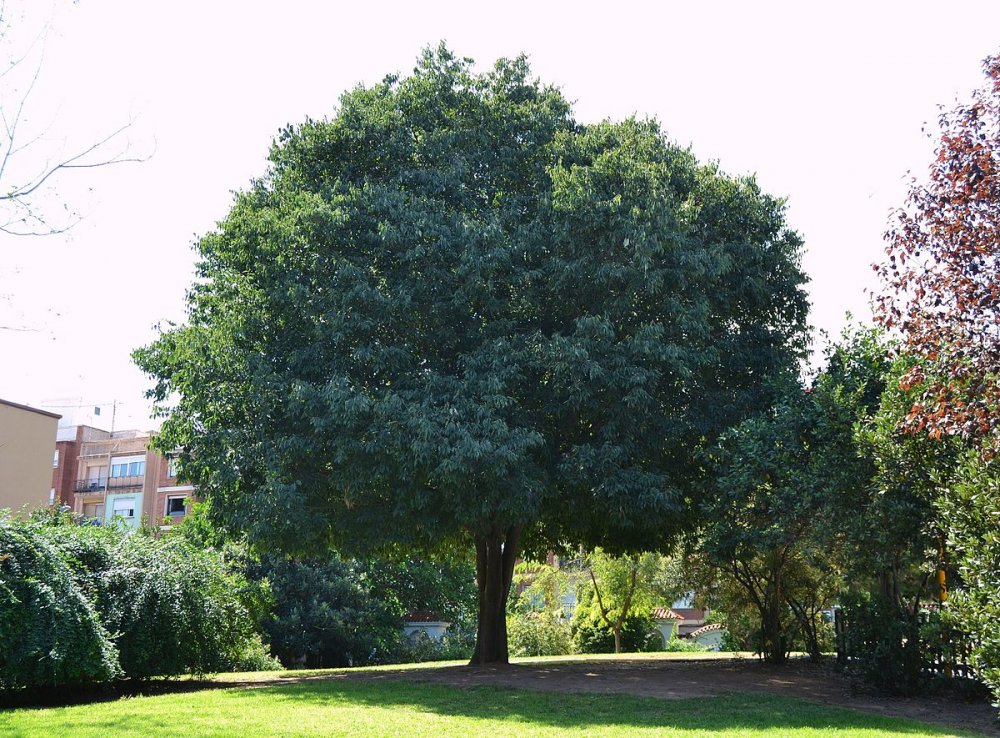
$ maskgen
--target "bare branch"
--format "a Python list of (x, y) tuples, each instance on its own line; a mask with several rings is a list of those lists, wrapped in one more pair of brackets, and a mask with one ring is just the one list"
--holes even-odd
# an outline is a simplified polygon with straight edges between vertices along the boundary
[[(132, 119), (94, 142), (75, 150), (63, 143), (63, 153), (57, 148), (46, 151), (46, 139), (50, 126), (44, 126), (41, 131), (24, 131), (29, 120), (28, 107), (31, 99), (38, 88), (44, 62), (47, 39), (52, 27), (52, 19), (48, 19), (22, 53), (5, 52), (6, 66), (0, 73), (0, 206), (8, 211), (0, 216), (0, 233), (21, 236), (38, 236), (64, 233), (81, 220), (75, 208), (64, 206), (66, 212), (54, 222), (45, 213), (46, 209), (40, 199), (53, 191), (54, 181), (69, 171), (96, 169), (119, 164), (145, 162), (152, 155), (133, 155), (125, 133), (135, 124)], [(10, 43), (10, 24), (6, 7), (0, 3), (0, 42)], [(33, 69), (26, 69), (23, 75), (13, 75), (14, 71), (33, 58), (38, 57)], [(17, 81), (24, 83), (19, 90)]]

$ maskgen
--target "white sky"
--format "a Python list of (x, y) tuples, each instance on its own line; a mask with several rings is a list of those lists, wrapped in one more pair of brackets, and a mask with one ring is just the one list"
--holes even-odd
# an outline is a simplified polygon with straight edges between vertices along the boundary
[(444, 38), (455, 52), (488, 66), (498, 57), (528, 53), (535, 75), (564, 89), (582, 123), (634, 114), (657, 117), (673, 140), (690, 145), (700, 160), (717, 159), (729, 174), (756, 172), (764, 191), (789, 198), (788, 222), (806, 239), (804, 267), (811, 278), (812, 325), (836, 335), (847, 311), (867, 321), (871, 264), (880, 259), (888, 211), (903, 202), (906, 174), (926, 172), (933, 145), (920, 129), (936, 130), (937, 105), (964, 99), (981, 81), (980, 60), (1000, 49), (1000, 2), (751, 2), (656, 3), (505, 2), (480, 12), (472, 2), (363, 3), (184, 0), (155, 4), (123, 0), (82, 0), (58, 5), (39, 83), (31, 99), (37, 125), (53, 121), (37, 151), (89, 142), (136, 116), (130, 135), (135, 154), (154, 152), (146, 163), (70, 173), (59, 185), (58, 197), (84, 209), (86, 218), (65, 236), (26, 239), (0, 235), (0, 331), (0, 398), (36, 405), (53, 398), (79, 398), (83, 405), (119, 403), (116, 427), (152, 427), (143, 393), (149, 383), (129, 361), (130, 350), (155, 338), (154, 323), (183, 318), (183, 295), (193, 275), (193, 241), (226, 215), (232, 193), (263, 172), (270, 139), (286, 123), (332, 115), (342, 90), (411, 69), (421, 48)]

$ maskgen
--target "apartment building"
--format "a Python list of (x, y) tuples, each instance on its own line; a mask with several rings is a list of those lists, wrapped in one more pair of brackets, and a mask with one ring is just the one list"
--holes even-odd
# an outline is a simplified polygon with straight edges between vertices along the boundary
[(73, 426), (60, 429), (57, 438), (52, 483), (60, 501), (82, 516), (99, 524), (107, 524), (117, 517), (124, 524), (134, 528), (142, 525), (166, 527), (180, 521), (187, 512), (195, 491), (192, 486), (178, 483), (175, 460), (150, 449), (151, 433), (132, 430), (108, 431), (88, 426)]
[(49, 474), (53, 460), (53, 442), (56, 437), (57, 425), (60, 415), (0, 399), (0, 509), (18, 510), (24, 507), (33, 508), (49, 505), (53, 498)]

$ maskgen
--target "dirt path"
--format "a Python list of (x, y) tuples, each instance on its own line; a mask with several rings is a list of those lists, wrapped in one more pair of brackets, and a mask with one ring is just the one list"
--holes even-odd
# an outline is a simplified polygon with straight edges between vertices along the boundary
[(745, 659), (726, 661), (608, 661), (525, 663), (502, 667), (447, 667), (435, 669), (404, 671), (385, 671), (350, 674), (348, 678), (401, 679), (466, 687), (485, 685), (559, 692), (619, 693), (669, 699), (696, 698), (735, 692), (767, 692), (889, 716), (909, 718), (999, 737), (1000, 728), (995, 720), (996, 710), (985, 702), (967, 703), (953, 696), (910, 698), (887, 698), (860, 689), (845, 676), (829, 667), (812, 665), (806, 662), (792, 662), (780, 667)]
[(156, 681), (130, 691), (121, 687), (56, 693), (24, 694), (15, 699), (0, 700), (0, 708), (24, 706), (38, 707), (119, 699), (125, 695), (170, 693), (204, 689), (255, 688), (324, 680), (403, 680), (463, 687), (488, 686), (569, 693), (627, 694), (665, 699), (699, 698), (738, 692), (770, 693), (894, 717), (908, 718), (991, 736), (1000, 736), (995, 709), (984, 701), (971, 703), (952, 695), (915, 698), (892, 698), (880, 696), (863, 688), (829, 666), (816, 666), (804, 661), (792, 661), (778, 668), (750, 658), (734, 659), (691, 660), (625, 657), (618, 659), (598, 658), (591, 660), (542, 660), (501, 667), (437, 666), (403, 668), (353, 669), (298, 673), (292, 672), (231, 675), (203, 680)]

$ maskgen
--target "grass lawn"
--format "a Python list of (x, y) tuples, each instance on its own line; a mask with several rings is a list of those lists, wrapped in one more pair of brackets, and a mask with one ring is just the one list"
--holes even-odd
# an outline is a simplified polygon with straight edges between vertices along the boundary
[(842, 736), (846, 737), (968, 735), (933, 726), (766, 695), (740, 695), (694, 700), (665, 700), (601, 694), (563, 694), (482, 687), (471, 689), (379, 679), (363, 680), (335, 679), (247, 689), (218, 689), (135, 698), (79, 706), (0, 712), (0, 736), (91, 738), (174, 736), (439, 736), (562, 736), (566, 735), (722, 737)]

